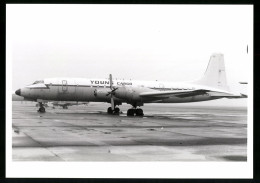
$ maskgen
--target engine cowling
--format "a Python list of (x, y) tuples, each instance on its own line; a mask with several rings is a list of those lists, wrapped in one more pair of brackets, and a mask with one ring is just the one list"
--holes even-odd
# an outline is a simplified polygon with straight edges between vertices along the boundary
[(108, 99), (107, 94), (108, 91), (96, 89), (94, 91), (94, 96), (100, 99), (104, 99), (102, 100), (107, 99)]
[(142, 102), (142, 98), (140, 97), (140, 93), (144, 92), (153, 91), (153, 90), (148, 88), (142, 87), (122, 87), (118, 88), (115, 92), (114, 96), (120, 99), (123, 99), (129, 102)]

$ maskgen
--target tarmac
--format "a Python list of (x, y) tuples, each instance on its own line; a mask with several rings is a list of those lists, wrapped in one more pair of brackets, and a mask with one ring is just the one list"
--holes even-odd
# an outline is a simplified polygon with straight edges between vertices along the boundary
[(12, 118), (12, 155), (13, 161), (90, 161), (111, 162), (126, 161), (126, 162), (165, 161), (247, 161), (247, 108), (209, 107), (183, 106), (179, 105), (149, 104), (142, 107), (145, 113), (144, 117), (127, 117), (126, 112), (130, 105), (119, 106), (123, 113), (119, 115), (108, 115), (106, 111), (110, 104), (104, 103), (89, 103), (88, 106), (69, 106), (69, 109), (46, 107), (46, 113), (38, 113), (34, 102), (23, 102), (13, 101)]

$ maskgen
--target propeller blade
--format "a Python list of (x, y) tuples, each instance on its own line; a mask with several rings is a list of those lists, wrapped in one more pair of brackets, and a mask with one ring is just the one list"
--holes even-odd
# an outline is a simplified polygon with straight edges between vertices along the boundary
[(111, 95), (115, 94), (113, 93), (119, 88), (114, 88), (114, 89), (106, 94), (106, 96)]
[(119, 88), (114, 88), (111, 92), (111, 94), (117, 90)]
[(110, 93), (111, 97), (111, 107), (114, 112), (114, 106), (115, 108), (114, 103), (113, 93), (111, 93), (115, 91), (115, 89), (113, 89), (113, 83), (112, 78), (112, 74), (109, 75), (110, 86), (111, 92), (109, 92), (108, 96)]
[(112, 89), (113, 84), (112, 81), (112, 74), (110, 74), (109, 76), (110, 86), (111, 91)]

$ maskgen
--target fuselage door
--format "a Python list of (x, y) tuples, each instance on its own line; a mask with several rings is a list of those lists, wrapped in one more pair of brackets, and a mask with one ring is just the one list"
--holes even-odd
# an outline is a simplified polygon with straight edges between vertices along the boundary
[(62, 92), (64, 92), (64, 93), (68, 91), (68, 89), (67, 80), (62, 80)]
[(164, 90), (164, 84), (163, 83), (159, 83), (159, 90)]
[(73, 100), (75, 99), (76, 85), (71, 81), (66, 80), (62, 80), (61, 83), (61, 85), (59, 85), (59, 90), (58, 88), (59, 96), (59, 100)]
[(59, 93), (63, 93), (64, 94), (69, 93), (68, 82), (67, 80), (62, 80), (61, 83), (61, 85), (59, 85), (59, 90), (58, 88)]

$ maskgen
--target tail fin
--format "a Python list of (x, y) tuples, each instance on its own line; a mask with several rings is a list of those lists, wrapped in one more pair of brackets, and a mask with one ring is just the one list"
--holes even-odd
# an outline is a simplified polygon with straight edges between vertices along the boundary
[(194, 83), (202, 85), (204, 85), (220, 89), (228, 91), (229, 89), (228, 85), (227, 84), (225, 67), (224, 62), (224, 58), (223, 54), (213, 54), (210, 58), (208, 65), (203, 77), (200, 79), (194, 82)]

